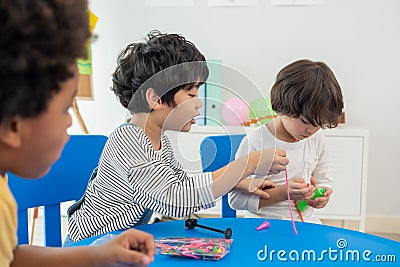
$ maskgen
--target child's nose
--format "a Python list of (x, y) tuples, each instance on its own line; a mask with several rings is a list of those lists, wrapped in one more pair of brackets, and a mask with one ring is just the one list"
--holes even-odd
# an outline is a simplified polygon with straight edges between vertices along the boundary
[(195, 107), (196, 109), (200, 109), (202, 106), (203, 105), (201, 100), (200, 99), (196, 99), (194, 100), (195, 102)]
[(314, 127), (308, 127), (307, 129), (306, 127), (306, 132), (309, 133), (313, 133)]
[(316, 127), (312, 126), (313, 127), (307, 127), (306, 129), (307, 133), (315, 133), (319, 128), (320, 127)]

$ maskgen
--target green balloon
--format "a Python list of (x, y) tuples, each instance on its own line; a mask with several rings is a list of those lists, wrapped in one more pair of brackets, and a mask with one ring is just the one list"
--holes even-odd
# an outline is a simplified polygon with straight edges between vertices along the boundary
[(261, 125), (271, 121), (276, 114), (272, 109), (271, 106), (270, 99), (266, 98), (257, 98), (250, 103), (250, 108), (249, 119), (254, 121), (254, 124), (259, 125)]

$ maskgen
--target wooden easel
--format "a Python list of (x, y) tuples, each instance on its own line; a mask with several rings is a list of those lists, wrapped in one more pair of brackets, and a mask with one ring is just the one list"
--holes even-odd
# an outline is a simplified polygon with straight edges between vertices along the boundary
[(73, 103), (73, 108), (72, 106), (75, 115), (82, 130), (85, 134), (89, 134), (89, 132), (86, 126), (85, 122), (84, 122), (79, 110), (76, 98), (74, 98)]

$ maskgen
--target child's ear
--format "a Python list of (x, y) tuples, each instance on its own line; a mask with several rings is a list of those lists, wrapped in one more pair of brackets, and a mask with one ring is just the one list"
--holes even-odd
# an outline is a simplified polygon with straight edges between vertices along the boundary
[(161, 99), (160, 97), (153, 88), (148, 88), (146, 92), (146, 98), (147, 102), (149, 105), (151, 109), (151, 110), (155, 110), (159, 109), (162, 105)]
[(0, 125), (0, 142), (8, 146), (13, 147), (19, 147), (21, 143), (20, 133), (19, 128), (20, 130), (20, 126), (21, 120), (17, 119), (13, 119), (13, 120), (7, 123), (4, 123)]

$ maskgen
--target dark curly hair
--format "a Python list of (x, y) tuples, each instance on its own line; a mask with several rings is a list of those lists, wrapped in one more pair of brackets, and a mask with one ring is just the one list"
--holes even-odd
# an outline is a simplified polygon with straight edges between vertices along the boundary
[(303, 116), (314, 126), (318, 126), (332, 128), (336, 127), (344, 106), (342, 92), (339, 84), (330, 68), (324, 62), (316, 62), (305, 60), (299, 60), (288, 65), (281, 69), (277, 75), (276, 80), (271, 90), (270, 94), (272, 109), (279, 114), (297, 118)]
[(87, 1), (80, 0), (0, 0), (0, 115), (0, 124), (9, 121), (15, 116), (28, 117), (35, 116), (46, 110), (51, 97), (60, 90), (60, 83), (72, 77), (71, 68), (77, 58), (86, 56), (85, 44), (90, 36)]
[(148, 88), (153, 88), (160, 97), (161, 102), (171, 106), (175, 106), (174, 97), (177, 92), (182, 89), (189, 90), (195, 86), (203, 84), (207, 78), (209, 73), (205, 58), (195, 46), (194, 44), (187, 40), (183, 36), (176, 34), (163, 34), (158, 31), (152, 31), (147, 36), (147, 40), (143, 43), (131, 43), (122, 51), (117, 60), (117, 67), (113, 75), (113, 85), (112, 89), (122, 105), (129, 110), (132, 114), (141, 112), (150, 113), (151, 109), (146, 100), (146, 92)]

